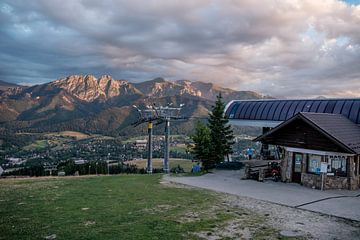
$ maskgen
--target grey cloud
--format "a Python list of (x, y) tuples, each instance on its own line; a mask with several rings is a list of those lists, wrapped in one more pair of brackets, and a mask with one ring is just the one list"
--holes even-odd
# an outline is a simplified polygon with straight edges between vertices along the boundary
[[(261, 3), (249, 0), (243, 1), (222, 0), (170, 1), (74, 0), (41, 0), (27, 1), (15, 0), (9, 1), (5, 0), (0, 5), (0, 62), (1, 66), (0, 79), (9, 81), (36, 83), (56, 79), (69, 74), (90, 73), (99, 75), (106, 73), (114, 75), (114, 77), (139, 81), (158, 76), (174, 79), (185, 79), (211, 81), (227, 87), (231, 87), (241, 90), (253, 90), (276, 96), (302, 96), (352, 94), (353, 89), (359, 87), (360, 35), (360, 7), (347, 5), (339, 1), (278, 1), (268, 0)], [(341, 45), (335, 41), (341, 37), (347, 39)]]

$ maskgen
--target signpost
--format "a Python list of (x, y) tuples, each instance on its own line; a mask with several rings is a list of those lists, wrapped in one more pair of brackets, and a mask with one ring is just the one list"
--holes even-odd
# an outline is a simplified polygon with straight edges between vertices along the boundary
[(321, 176), (321, 189), (323, 192), (324, 188), (324, 181), (325, 175), (327, 172), (328, 163), (326, 162), (321, 162), (320, 170)]

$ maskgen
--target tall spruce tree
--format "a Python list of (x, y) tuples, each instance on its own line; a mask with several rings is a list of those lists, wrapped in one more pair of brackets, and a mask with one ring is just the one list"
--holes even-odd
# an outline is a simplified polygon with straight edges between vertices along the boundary
[(203, 169), (206, 171), (215, 167), (215, 163), (213, 158), (210, 157), (211, 139), (210, 134), (210, 130), (207, 126), (207, 125), (199, 121), (198, 121), (195, 126), (195, 132), (191, 137), (194, 142), (194, 147), (192, 151), (195, 156), (195, 158), (201, 161)]
[(225, 155), (227, 159), (232, 152), (232, 146), (234, 143), (233, 138), (234, 140), (233, 132), (229, 123), (228, 119), (225, 117), (224, 112), (225, 106), (223, 102), (221, 93), (220, 92), (210, 114), (209, 115), (208, 126), (210, 130), (211, 145), (210, 152), (210, 156), (214, 162), (218, 163), (224, 160)]

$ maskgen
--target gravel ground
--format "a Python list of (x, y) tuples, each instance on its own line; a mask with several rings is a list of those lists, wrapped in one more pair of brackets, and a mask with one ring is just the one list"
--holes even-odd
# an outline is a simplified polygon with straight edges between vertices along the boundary
[(318, 213), (294, 208), (245, 197), (241, 197), (227, 194), (223, 196), (223, 204), (230, 204), (228, 205), (252, 210), (263, 215), (268, 217), (270, 225), (281, 231), (286, 230), (284, 231), (298, 232), (299, 234), (307, 239), (322, 239), (326, 240), (333, 239), (360, 239), (360, 222), (357, 221), (347, 220)]
[[(238, 196), (230, 194), (217, 192), (212, 193), (215, 194), (222, 200), (222, 205), (232, 208), (246, 209), (264, 217), (267, 221), (268, 225), (289, 236), (292, 234), (298, 238), (288, 238), (291, 239), (317, 239), (321, 240), (338, 239), (346, 239), (353, 240), (360, 239), (360, 222), (336, 217), (310, 211), (295, 208), (246, 197)], [(226, 236), (231, 239), (237, 239), (236, 236), (242, 236), (241, 239), (252, 239), (251, 235), (247, 238), (243, 228), (239, 228), (234, 221), (230, 221), (222, 230), (222, 236)], [(186, 185), (170, 182), (166, 179), (161, 183), (175, 187), (194, 188)], [(206, 237), (199, 235), (199, 236), (210, 240), (209, 236)], [(220, 239), (215, 236), (214, 235), (211, 239)]]
[[(332, 190), (322, 191), (315, 189), (307, 188), (295, 183), (288, 183), (276, 182), (269, 180), (262, 182), (251, 180), (242, 180), (243, 171), (226, 171), (222, 170), (196, 177), (182, 177), (168, 176), (164, 177), (169, 181), (192, 186), (235, 195), (260, 200), (291, 207), (303, 205), (298, 208), (334, 216), (353, 220), (360, 221), (360, 208), (355, 206), (360, 206), (360, 197), (355, 197), (360, 195), (360, 190), (355, 191), (343, 190)], [(313, 201), (318, 201), (322, 201), (313, 203)]]

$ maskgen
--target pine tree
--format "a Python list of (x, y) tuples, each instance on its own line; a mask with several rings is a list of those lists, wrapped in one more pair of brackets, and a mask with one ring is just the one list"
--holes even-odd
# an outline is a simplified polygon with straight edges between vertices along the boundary
[(228, 119), (225, 117), (224, 112), (225, 106), (222, 100), (221, 92), (219, 94), (216, 101), (209, 116), (208, 126), (210, 130), (211, 145), (210, 152), (210, 156), (214, 162), (218, 163), (223, 161), (224, 157), (228, 157), (232, 152), (232, 146), (234, 143), (233, 138), (234, 140), (233, 132), (230, 125), (229, 126)]
[(195, 132), (191, 137), (194, 142), (195, 145), (192, 151), (195, 156), (195, 158), (201, 161), (203, 169), (206, 171), (215, 167), (215, 163), (213, 159), (213, 158), (210, 157), (211, 139), (210, 134), (210, 129), (203, 123), (199, 121), (198, 123), (197, 121), (195, 128)]

